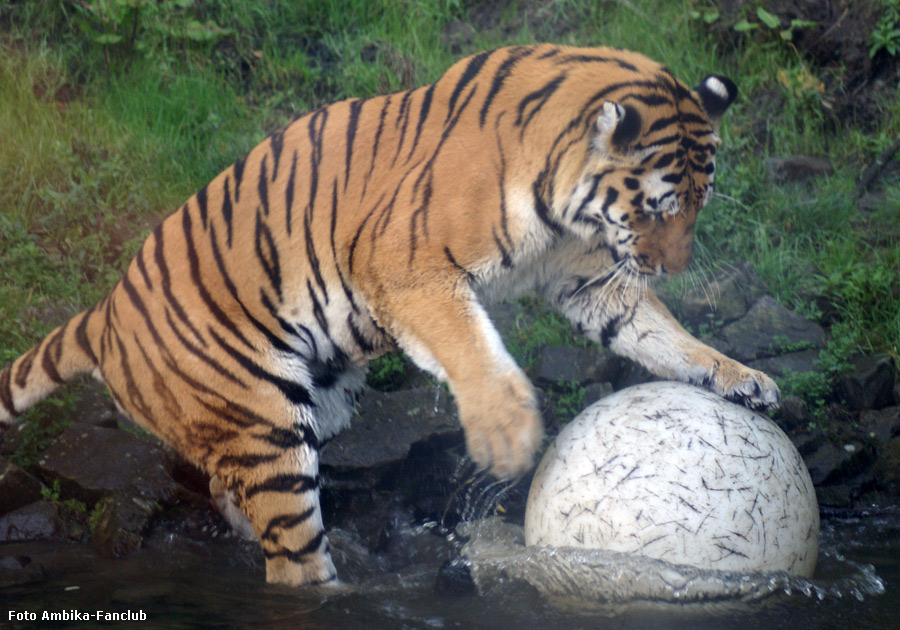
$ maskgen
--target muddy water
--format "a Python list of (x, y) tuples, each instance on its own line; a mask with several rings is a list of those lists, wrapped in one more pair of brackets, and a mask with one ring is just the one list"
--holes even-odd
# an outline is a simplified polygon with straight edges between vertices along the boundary
[[(290, 589), (263, 584), (263, 560), (254, 546), (229, 536), (197, 541), (169, 535), (154, 536), (143, 549), (122, 560), (100, 559), (86, 547), (57, 544), (0, 546), (0, 560), (28, 556), (40, 564), (53, 555), (55, 568), (31, 584), (0, 589), (0, 628), (132, 627), (139, 628), (490, 628), (505, 629), (521, 627), (546, 629), (603, 628), (871, 628), (900, 628), (900, 510), (887, 513), (823, 519), (820, 566), (809, 587), (773, 576), (771, 594), (751, 601), (711, 606), (645, 606), (598, 609), (579, 605), (577, 596), (562, 607), (547, 600), (529, 583), (499, 574), (494, 584), (480, 584), (483, 594), (449, 594), (434, 591), (440, 566), (458, 552), (461, 541), (436, 534), (436, 528), (421, 527), (406, 529), (385, 554), (372, 556), (347, 532), (337, 531), (331, 536), (336, 560), (346, 584), (330, 590)], [(39, 621), (44, 613), (94, 614), (99, 611), (137, 616), (135, 622), (78, 621)], [(37, 615), (37, 621), (24, 620), (24, 614)]]

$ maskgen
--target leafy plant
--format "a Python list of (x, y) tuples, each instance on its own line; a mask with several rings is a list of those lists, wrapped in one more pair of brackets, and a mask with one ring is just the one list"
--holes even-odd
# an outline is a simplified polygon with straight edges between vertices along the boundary
[(900, 51), (900, 0), (883, 0), (883, 11), (870, 36), (869, 57), (873, 58), (882, 50), (893, 56), (897, 56)]
[(212, 20), (200, 21), (188, 13), (194, 4), (194, 0), (91, 0), (87, 2), (76, 3), (77, 16), (76, 23), (79, 29), (89, 35), (94, 43), (104, 49), (108, 70), (112, 54), (118, 53), (128, 64), (136, 54), (157, 54), (166, 58), (172, 45), (196, 44), (201, 45), (213, 44), (225, 37), (233, 35), (233, 31), (219, 26)]

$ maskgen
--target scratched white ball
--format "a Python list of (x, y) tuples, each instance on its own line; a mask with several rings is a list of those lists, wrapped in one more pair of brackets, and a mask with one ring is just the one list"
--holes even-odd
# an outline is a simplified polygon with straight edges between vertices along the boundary
[(677, 564), (730, 571), (782, 571), (809, 577), (815, 569), (818, 550), (819, 515), (815, 492), (803, 460), (785, 434), (767, 418), (696, 387), (674, 382), (656, 382), (624, 389), (593, 404), (562, 430), (542, 459), (531, 486), (525, 517), (525, 545), (547, 547), (580, 547), (634, 553)]

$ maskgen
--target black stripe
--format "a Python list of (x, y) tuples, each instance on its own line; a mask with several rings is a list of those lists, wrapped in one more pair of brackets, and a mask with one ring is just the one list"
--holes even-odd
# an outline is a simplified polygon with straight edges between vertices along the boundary
[(421, 221), (421, 230), (426, 239), (428, 238), (428, 214), (430, 202), (433, 191), (433, 171), (429, 168), (429, 174), (424, 186), (422, 204), (411, 214), (410, 229), (410, 253), (408, 265), (412, 266), (418, 245), (417, 224)]
[(365, 337), (353, 321), (352, 317), (352, 313), (349, 313), (347, 319), (347, 324), (355, 343), (364, 353), (368, 354), (374, 350), (374, 346)]
[(372, 156), (370, 166), (365, 178), (364, 184), (361, 196), (364, 197), (371, 176), (375, 167), (377, 154), (380, 144), (380, 140), (383, 132), (386, 115), (391, 102), (391, 96), (386, 96), (380, 115), (378, 128), (377, 128), (372, 148)]
[(189, 263), (191, 279), (201, 299), (218, 322), (242, 342), (246, 346), (251, 349), (255, 349), (254, 347), (214, 300), (207, 289), (201, 278), (199, 260), (193, 238), (192, 231), (192, 223), (189, 213), (184, 212), (182, 224), (185, 239), (186, 251)]
[(273, 158), (272, 181), (276, 179), (277, 175), (284, 142), (284, 135), (287, 128), (282, 128), (269, 135), (269, 140)]
[(277, 551), (269, 551), (264, 549), (264, 556), (268, 559), (279, 557), (283, 557), (292, 562), (298, 563), (303, 561), (306, 557), (317, 552), (320, 547), (325, 536), (324, 529), (315, 536), (305, 545), (298, 550), (292, 551), (285, 549)]
[(312, 302), (314, 315), (320, 328), (325, 334), (326, 336), (330, 336), (329, 331), (329, 325), (320, 302), (310, 281), (307, 278), (307, 286), (309, 295)]
[(600, 337), (601, 344), (605, 347), (609, 347), (610, 343), (618, 334), (622, 318), (620, 314), (609, 319), (602, 327)]
[(304, 231), (305, 249), (310, 268), (312, 269), (316, 282), (322, 293), (326, 304), (329, 304), (329, 296), (327, 287), (321, 272), (321, 267), (316, 250), (315, 243), (310, 222), (310, 217), (308, 214), (304, 216)]
[(245, 489), (245, 499), (249, 499), (258, 494), (264, 492), (271, 492), (297, 494), (301, 494), (318, 489), (319, 485), (318, 479), (312, 476), (295, 473), (286, 473), (272, 476), (266, 480), (250, 486)]
[(8, 366), (1, 371), (0, 372), (0, 402), (6, 410), (9, 415), (14, 417), (19, 416), (14, 404), (11, 383), (11, 366)]
[[(523, 126), (523, 134), (524, 130), (532, 119), (559, 87), (566, 78), (566, 74), (564, 73), (553, 79), (541, 88), (529, 94), (521, 100), (518, 106), (518, 115), (514, 125), (518, 126)], [(525, 110), (532, 101), (537, 101), (537, 103), (532, 109), (523, 122), (523, 115)]]
[(166, 322), (178, 340), (185, 349), (219, 374), (244, 389), (249, 389), (248, 385), (226, 369), (206, 352), (194, 345), (179, 331), (171, 317), (167, 307), (165, 313)]
[(234, 198), (235, 202), (238, 202), (240, 198), (240, 187), (242, 182), (247, 156), (245, 155), (236, 160), (232, 166), (234, 181)]
[(226, 407), (224, 408), (217, 407), (199, 397), (194, 394), (194, 399), (208, 411), (220, 419), (241, 429), (240, 436), (246, 435), (246, 430), (258, 426), (271, 426), (271, 422), (259, 416), (247, 408), (223, 398), (218, 393), (216, 395)]
[(497, 234), (496, 228), (492, 228), (492, 232), (494, 241), (501, 253), (501, 266), (505, 268), (511, 268), (513, 265), (509, 252)]
[(432, 84), (425, 93), (420, 111), (419, 120), (417, 125), (416, 132), (413, 143), (408, 156), (407, 161), (411, 158), (418, 144), (423, 127), (429, 113), (431, 106), (435, 84)]
[(169, 388), (167, 384), (170, 379), (167, 379), (154, 365), (139, 339), (137, 333), (133, 333), (133, 339), (140, 352), (143, 357), (146, 368), (148, 368), (152, 375), (153, 392), (157, 400), (162, 400), (167, 414), (174, 418), (181, 418), (185, 415), (176, 397)]
[(144, 259), (144, 245), (146, 245), (146, 240), (139, 250), (135, 258), (137, 267), (144, 281), (148, 291), (153, 291), (153, 286), (146, 267)]
[[(322, 159), (322, 145), (324, 130), (328, 116), (328, 110), (325, 108), (321, 108), (311, 116), (308, 126), (308, 130), (311, 147), (310, 162), (309, 185), (310, 187), (307, 214), (311, 221), (314, 211), (314, 206), (318, 188), (319, 170)], [(317, 121), (321, 119), (321, 124), (317, 127)]]
[(255, 248), (255, 253), (271, 285), (275, 291), (280, 303), (282, 300), (281, 273), (279, 253), (275, 242), (270, 230), (263, 220), (261, 215), (257, 211), (254, 242)]
[(217, 343), (239, 364), (252, 375), (268, 382), (275, 386), (292, 404), (315, 407), (308, 390), (302, 384), (286, 380), (265, 370), (229, 344), (210, 327), (209, 331)]
[(522, 59), (528, 56), (534, 52), (534, 48), (516, 47), (511, 49), (507, 58), (500, 66), (495, 74), (489, 91), (480, 111), (480, 124), (482, 128), (485, 124), (488, 111), (494, 99), (511, 73), (515, 65)]
[(95, 366), (98, 365), (97, 359), (86, 333), (86, 327), (89, 319), (94, 312), (96, 305), (88, 309), (83, 315), (81, 320), (75, 330), (75, 337), (77, 345)]
[(345, 192), (349, 183), (353, 151), (353, 147), (358, 126), (359, 118), (364, 101), (360, 100), (355, 100), (350, 103), (350, 114), (347, 129), (346, 144), (345, 167), (344, 188)]
[(315, 513), (317, 506), (315, 505), (298, 514), (287, 514), (274, 517), (269, 521), (266, 529), (260, 537), (261, 540), (268, 540), (277, 543), (279, 536), (274, 533), (275, 528), (285, 530), (294, 528), (310, 519)]
[[(201, 346), (206, 347), (208, 343), (203, 338), (199, 330), (193, 325), (184, 309), (172, 292), (171, 287), (171, 279), (164, 251), (164, 244), (162, 223), (154, 229), (155, 246), (154, 253), (154, 260), (161, 274), (161, 282), (163, 293), (167, 301), (171, 306), (179, 320), (188, 328)], [(182, 210), (185, 216), (188, 214), (186, 205)]]
[(677, 114), (672, 116), (660, 118), (653, 122), (645, 133), (646, 136), (661, 129), (667, 128), (678, 123), (680, 116)]
[(579, 205), (573, 217), (573, 221), (579, 221), (583, 220), (585, 211), (589, 203), (595, 198), (597, 189), (600, 183), (605, 176), (613, 172), (614, 169), (607, 169), (592, 176), (592, 182), (591, 187), (585, 197)]
[(315, 450), (319, 450), (319, 442), (317, 437), (314, 432), (310, 428), (299, 423), (295, 423), (292, 429), (286, 429), (279, 427), (272, 427), (268, 433), (264, 435), (253, 435), (254, 439), (264, 441), (271, 445), (284, 450), (306, 447)]
[(470, 82), (477, 76), (487, 59), (490, 55), (492, 51), (486, 51), (472, 57), (469, 61), (459, 80), (455, 86), (449, 101), (447, 115), (445, 121), (445, 125), (450, 119), (453, 114), (456, 103), (464, 88)]
[(58, 358), (53, 356), (61, 345), (62, 335), (64, 331), (64, 327), (60, 327), (50, 336), (44, 345), (44, 349), (41, 364), (42, 367), (47, 376), (54, 382), (61, 385), (65, 382), (58, 372), (56, 366)]
[[(28, 351), (22, 358), (16, 371), (14, 381), (18, 387), (24, 389), (27, 383), (27, 379), (33, 366), (34, 360), (37, 355), (39, 350), (39, 346), (35, 346)], [(12, 372), (12, 364), (8, 367)]]
[(402, 126), (400, 135), (395, 154), (391, 164), (392, 168), (394, 166), (403, 146), (408, 125), (410, 110), (409, 101), (413, 91), (407, 91), (401, 101), (400, 109), (397, 120), (395, 122), (395, 129), (399, 126), (402, 118)]
[(541, 191), (545, 179), (547, 175), (547, 171), (542, 171), (534, 182), (532, 187), (533, 199), (536, 214), (539, 218), (554, 234), (559, 235), (563, 234), (563, 227), (551, 217), (549, 208), (542, 198)]
[(270, 463), (280, 458), (282, 453), (268, 453), (266, 454), (227, 455), (220, 457), (216, 463), (216, 469), (232, 467), (243, 469), (247, 469)]
[(673, 105), (671, 98), (662, 94), (652, 93), (648, 94), (644, 93), (631, 93), (622, 98), (622, 103), (632, 100), (637, 101), (649, 107), (657, 107), (667, 105)]
[(349, 286), (345, 279), (338, 260), (338, 252), (335, 241), (338, 206), (337, 178), (333, 180), (332, 194), (330, 235), (329, 233), (333, 263), (338, 274), (340, 283), (353, 311), (357, 313), (359, 309)]
[(290, 237), (292, 226), (292, 208), (294, 197), (294, 190), (298, 152), (295, 148), (293, 154), (290, 173), (285, 192), (285, 210), (286, 232)]
[(451, 248), (444, 246), (444, 252), (445, 256), (454, 268), (463, 273), (470, 282), (474, 280), (475, 276), (464, 267), (457, 262), (450, 249)]
[(600, 55), (578, 54), (571, 54), (558, 57), (553, 61), (558, 64), (564, 64), (601, 63), (611, 63), (629, 71), (635, 72), (639, 72), (638, 68), (632, 64), (616, 57), (609, 57)]
[(239, 297), (236, 286), (228, 273), (218, 245), (216, 234), (214, 226), (212, 226), (210, 232), (210, 237), (211, 247), (216, 264), (226, 288), (234, 300), (240, 307), (244, 315), (256, 329), (264, 335), (272, 346), (281, 351), (290, 353), (293, 352), (292, 348), (286, 344), (267, 327), (254, 316)]
[[(229, 189), (229, 179), (226, 175), (223, 188), (224, 196), (221, 211), (227, 227), (227, 236), (226, 241), (229, 248), (232, 246), (232, 204)], [(187, 217), (189, 213), (183, 213)]]
[[(268, 189), (268, 185), (266, 164), (268, 155), (264, 155), (261, 161), (257, 187), (257, 191), (264, 214), (268, 216), (269, 212)], [(237, 199), (237, 194), (235, 198)]]
[(204, 229), (207, 229), (207, 223), (208, 219), (207, 212), (207, 187), (205, 186), (197, 192), (195, 196), (200, 212), (201, 222)]
[(610, 223), (615, 223), (610, 216), (609, 211), (610, 206), (617, 201), (619, 194), (618, 190), (612, 187), (607, 188), (607, 189), (605, 198), (601, 210), (606, 220)]

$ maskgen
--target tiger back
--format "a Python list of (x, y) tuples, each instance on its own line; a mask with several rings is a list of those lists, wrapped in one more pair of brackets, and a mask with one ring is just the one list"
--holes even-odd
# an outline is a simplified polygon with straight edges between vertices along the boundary
[(713, 191), (718, 120), (736, 96), (732, 81), (711, 75), (691, 91), (663, 67), (638, 54), (605, 48), (582, 49), (540, 45), (486, 51), (456, 63), (435, 83), (402, 93), (338, 102), (292, 120), (220, 174), (152, 231), (121, 279), (104, 300), (57, 329), (0, 373), (0, 423), (11, 424), (23, 410), (75, 375), (86, 372), (106, 383), (118, 408), (212, 475), (213, 493), (237, 527), (258, 537), (264, 553), (268, 581), (299, 585), (336, 580), (319, 505), (319, 446), (349, 423), (369, 359), (399, 347), (421, 367), (450, 385), (473, 460), (502, 478), (520, 475), (529, 468), (543, 434), (532, 385), (506, 350), (481, 301), (537, 291), (587, 335), (663, 376), (701, 384), (728, 398), (761, 409), (779, 403), (775, 383), (695, 340), (679, 326), (645, 283), (648, 276), (683, 270), (690, 261), (695, 221)]

